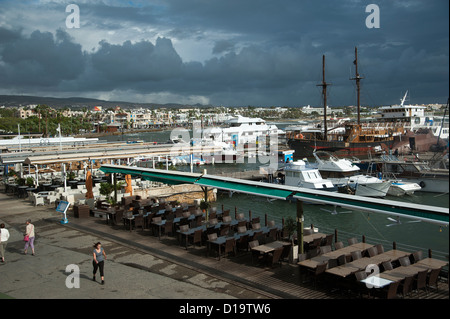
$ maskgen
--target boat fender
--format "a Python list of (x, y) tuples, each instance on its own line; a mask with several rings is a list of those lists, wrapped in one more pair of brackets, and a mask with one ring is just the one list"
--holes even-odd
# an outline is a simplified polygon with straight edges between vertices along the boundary
[(423, 182), (425, 181), (421, 181), (419, 184), (420, 187), (423, 188), (427, 185)]

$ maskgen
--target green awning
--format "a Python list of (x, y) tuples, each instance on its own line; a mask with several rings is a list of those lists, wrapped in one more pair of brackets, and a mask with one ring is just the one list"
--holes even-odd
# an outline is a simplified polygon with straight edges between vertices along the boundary
[(114, 167), (102, 165), (99, 169), (105, 173), (112, 173), (129, 174), (133, 176), (138, 176), (144, 179), (148, 180), (161, 182), (167, 184), (184, 184), (189, 183), (193, 184), (200, 176), (200, 174), (181, 173), (172, 171), (142, 168), (132, 167), (134, 168), (120, 167)]
[(234, 192), (250, 194), (258, 196), (264, 196), (272, 198), (281, 199), (285, 200), (289, 196), (292, 194), (292, 191), (285, 190), (266, 187), (260, 185), (256, 185), (259, 183), (242, 183), (246, 181), (237, 182), (214, 179), (205, 177), (202, 177), (194, 183), (201, 186), (215, 188), (232, 191)]

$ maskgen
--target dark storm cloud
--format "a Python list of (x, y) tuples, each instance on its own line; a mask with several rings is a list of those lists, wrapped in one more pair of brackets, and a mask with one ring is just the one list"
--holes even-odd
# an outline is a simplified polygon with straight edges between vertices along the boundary
[[(181, 96), (199, 95), (207, 98), (212, 104), (237, 105), (299, 105), (320, 103), (320, 90), (315, 85), (321, 81), (322, 54), (326, 56), (326, 80), (331, 83), (329, 101), (330, 105), (355, 104), (354, 84), (349, 79), (354, 74), (354, 48), (358, 46), (360, 73), (364, 76), (362, 98), (363, 104), (375, 105), (396, 103), (406, 90), (410, 90), (414, 103), (441, 102), (448, 96), (448, 1), (377, 1), (381, 14), (381, 29), (368, 29), (364, 23), (368, 15), (364, 8), (374, 1), (328, 1), (208, 0), (157, 0), (142, 1), (129, 5), (116, 1), (86, 3), (80, 4), (82, 14), (82, 28), (93, 28), (99, 32), (129, 32), (129, 41), (114, 41), (114, 35), (99, 42), (95, 51), (83, 52), (79, 43), (68, 35), (76, 34), (74, 30), (47, 32), (37, 30), (27, 35), (19, 25), (0, 29), (0, 82), (3, 88), (41, 88), (51, 92), (70, 92), (77, 94), (126, 90), (137, 94), (168, 93)], [(203, 60), (182, 60), (182, 46), (190, 41), (208, 43), (210, 47)], [(133, 28), (150, 30), (133, 35)], [(147, 38), (156, 34), (160, 36), (152, 41)]]
[(57, 30), (55, 35), (48, 32), (35, 31), (28, 37), (22, 37), (17, 33), (0, 28), (2, 34), (10, 34), (9, 38), (0, 40), (1, 63), (0, 68), (0, 82), (3, 87), (27, 86), (40, 87), (53, 87), (63, 80), (74, 79), (78, 77), (84, 69), (85, 62), (85, 58), (80, 45), (72, 42), (68, 34), (61, 30)]

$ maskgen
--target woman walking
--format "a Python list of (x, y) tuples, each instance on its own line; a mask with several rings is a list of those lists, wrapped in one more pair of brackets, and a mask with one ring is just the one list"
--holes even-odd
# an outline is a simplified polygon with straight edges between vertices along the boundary
[(1, 261), (4, 262), (5, 262), (5, 258), (4, 260), (5, 255), (5, 251), (7, 243), (8, 240), (10, 236), (9, 231), (5, 228), (5, 224), (3, 223), (1, 224), (0, 225), (0, 251)]
[(33, 224), (31, 224), (31, 219), (28, 219), (26, 222), (27, 225), (26, 228), (25, 236), (28, 236), (28, 241), (25, 242), (24, 253), (26, 256), (28, 248), (30, 246), (32, 250), (32, 254), (34, 257), (35, 253), (34, 245), (35, 235), (35, 228)]
[(101, 242), (97, 242), (93, 247), (94, 247), (93, 254), (93, 281), (96, 281), (96, 273), (98, 269), (100, 270), (101, 282), (102, 286), (104, 283), (104, 262), (106, 259), (106, 254), (104, 250), (101, 246)]

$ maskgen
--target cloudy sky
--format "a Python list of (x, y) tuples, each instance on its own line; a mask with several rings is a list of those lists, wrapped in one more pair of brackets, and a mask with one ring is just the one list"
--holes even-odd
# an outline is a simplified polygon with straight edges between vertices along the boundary
[[(231, 106), (296, 106), (321, 104), (321, 88), (316, 86), (322, 79), (322, 55), (326, 56), (326, 80), (330, 83), (328, 101), (331, 106), (356, 105), (355, 82), (349, 80), (354, 74), (354, 49), (358, 48), (359, 72), (363, 77), (361, 99), (363, 105), (386, 105), (398, 103), (407, 89), (410, 103), (447, 103), (449, 82), (449, 0), (320, 0), (136, 0), (130, 1), (108, 0), (0, 0), (0, 94), (12, 94), (66, 97), (88, 97), (108, 100), (153, 103), (209, 104)], [(369, 4), (378, 4), (380, 28), (367, 28), (365, 19), (373, 13), (365, 11)], [(74, 11), (65, 12), (70, 3), (79, 7), (79, 28), (70, 28)]]

